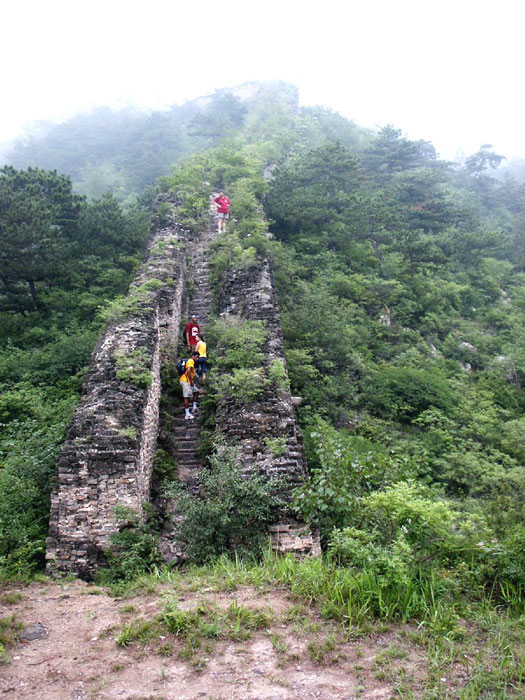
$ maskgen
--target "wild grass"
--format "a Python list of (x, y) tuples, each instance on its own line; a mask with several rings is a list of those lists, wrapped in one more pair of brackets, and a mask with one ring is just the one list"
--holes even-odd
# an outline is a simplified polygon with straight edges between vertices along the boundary
[(14, 615), (11, 615), (0, 619), (0, 665), (4, 665), (8, 663), (10, 659), (9, 650), (17, 641), (22, 630), (23, 626), (21, 622), (17, 621)]
[(188, 661), (197, 670), (202, 669), (206, 662), (206, 656), (212, 652), (214, 641), (221, 639), (227, 639), (238, 642), (249, 640), (254, 630), (267, 630), (273, 618), (271, 609), (252, 609), (234, 601), (225, 609), (205, 603), (190, 609), (181, 609), (177, 602), (168, 602), (164, 610), (152, 620), (140, 619), (124, 624), (115, 640), (118, 646), (127, 647), (137, 643), (144, 645), (156, 639), (160, 639), (164, 642), (155, 649), (159, 655), (170, 656), (174, 649), (173, 640), (181, 640), (183, 644), (178, 651), (179, 658)]
[[(281, 623), (293, 625), (297, 634), (307, 636), (306, 652), (313, 663), (337, 663), (339, 638), (349, 640), (386, 633), (394, 623), (400, 641), (381, 651), (373, 671), (391, 684), (397, 698), (436, 698), (446, 700), (490, 700), (525, 697), (525, 616), (521, 613), (519, 589), (505, 589), (505, 602), (501, 591), (489, 592), (480, 600), (471, 599), (450, 588), (435, 574), (396, 588), (386, 588), (370, 575), (355, 576), (352, 571), (320, 558), (299, 560), (291, 556), (279, 556), (267, 551), (262, 561), (223, 557), (206, 566), (191, 566), (177, 572), (161, 568), (128, 584), (119, 594), (127, 596), (161, 587), (166, 592), (231, 592), (242, 586), (251, 586), (263, 594), (280, 590), (291, 599), (291, 605), (280, 619)], [(283, 662), (287, 663), (286, 641), (268, 629), (272, 618), (266, 610), (253, 611), (234, 602), (227, 610), (203, 604), (191, 610), (182, 610), (177, 603), (168, 603), (164, 611), (149, 626), (146, 621), (127, 624), (121, 632), (121, 643), (147, 642), (152, 626), (157, 636), (167, 636), (167, 645), (179, 639), (184, 644), (177, 652), (182, 659), (186, 657), (197, 670), (203, 667), (215, 642), (221, 638), (242, 642), (256, 630), (267, 630), (271, 643)], [(423, 665), (417, 682), (404, 670), (406, 649), (417, 649)], [(323, 619), (337, 626), (327, 632)]]
[(425, 630), (453, 638), (464, 632), (457, 622), (467, 606), (475, 605), (487, 611), (504, 611), (510, 616), (518, 617), (523, 615), (523, 590), (516, 586), (502, 585), (498, 591), (489, 591), (479, 600), (472, 601), (458, 593), (446, 578), (431, 570), (397, 585), (386, 585), (379, 577), (366, 571), (358, 572), (322, 557), (299, 559), (291, 555), (277, 555), (267, 548), (262, 560), (224, 556), (205, 566), (189, 566), (183, 570), (175, 571), (155, 566), (151, 573), (142, 575), (130, 581), (123, 581), (112, 587), (112, 593), (121, 597), (128, 597), (143, 591), (154, 592), (159, 584), (190, 587), (193, 591), (204, 587), (216, 591), (234, 591), (238, 586), (249, 585), (260, 590), (282, 588), (299, 604), (316, 605), (324, 618), (339, 621), (351, 632), (352, 627), (373, 619), (380, 620), (415, 621)]

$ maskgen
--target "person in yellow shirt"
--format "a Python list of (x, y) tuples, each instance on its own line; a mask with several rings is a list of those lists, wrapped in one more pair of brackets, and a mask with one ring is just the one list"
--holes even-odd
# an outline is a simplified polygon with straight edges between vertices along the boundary
[(185, 420), (193, 420), (194, 416), (190, 411), (190, 398), (193, 401), (192, 410), (195, 414), (198, 410), (198, 394), (199, 390), (195, 386), (194, 382), (195, 370), (195, 362), (198, 361), (199, 355), (198, 351), (194, 351), (191, 358), (186, 361), (185, 370), (179, 379), (183, 395), (183, 401), (185, 412)]
[(207, 366), (207, 347), (202, 334), (201, 334), (196, 337), (196, 342), (195, 351), (199, 353), (199, 358), (196, 364), (196, 372), (200, 376), (204, 382), (206, 378)]

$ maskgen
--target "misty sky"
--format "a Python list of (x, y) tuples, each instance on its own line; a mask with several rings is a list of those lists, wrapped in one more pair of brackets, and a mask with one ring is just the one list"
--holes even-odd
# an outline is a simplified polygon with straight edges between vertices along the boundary
[(431, 140), (443, 157), (452, 158), (460, 149), (469, 155), (485, 142), (504, 155), (525, 157), (522, 50), (525, 4), (519, 0), (478, 1), (464, 0), (350, 0), (314, 2), (307, 0), (225, 1), (105, 0), (6, 0), (1, 7), (0, 53), (2, 60), (0, 142), (18, 135), (24, 127), (39, 120), (62, 120), (75, 113), (105, 104), (116, 108), (131, 102), (142, 107), (161, 107), (251, 80), (281, 79), (299, 86), (302, 105), (323, 104), (364, 126), (377, 127), (391, 122), (410, 137)]

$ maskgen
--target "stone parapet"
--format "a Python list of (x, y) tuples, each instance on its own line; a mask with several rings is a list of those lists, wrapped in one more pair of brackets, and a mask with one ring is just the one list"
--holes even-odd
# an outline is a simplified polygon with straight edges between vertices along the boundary
[[(302, 436), (299, 430), (291, 394), (286, 386), (267, 388), (254, 403), (245, 403), (233, 397), (222, 399), (217, 408), (217, 428), (226, 435), (230, 443), (237, 445), (241, 464), (245, 473), (262, 473), (270, 478), (283, 477), (286, 483), (284, 496), (290, 501), (292, 490), (307, 478), (306, 458)], [(281, 362), (287, 377), (282, 331), (275, 289), (272, 264), (270, 258), (263, 258), (259, 265), (242, 270), (236, 270), (222, 280), (219, 296), (219, 312), (221, 316), (237, 316), (246, 320), (260, 320), (265, 322), (267, 336), (263, 350), (265, 358), (264, 365), (267, 370), (275, 360)], [(276, 524), (270, 529), (275, 550), (316, 554), (320, 553), (319, 536), (296, 519), (291, 512), (285, 510)]]
[(147, 258), (139, 270), (125, 301), (115, 306), (110, 320), (93, 353), (79, 404), (75, 412), (64, 444), (59, 454), (54, 487), (52, 491), (49, 536), (46, 542), (47, 567), (50, 572), (69, 571), (89, 579), (104, 558), (110, 536), (119, 529), (113, 513), (117, 505), (130, 507), (141, 516), (143, 504), (148, 501), (158, 428), (161, 386), (160, 377), (161, 358), (172, 358), (178, 337), (185, 270), (185, 236), (170, 215), (170, 222), (154, 231), (149, 246)]

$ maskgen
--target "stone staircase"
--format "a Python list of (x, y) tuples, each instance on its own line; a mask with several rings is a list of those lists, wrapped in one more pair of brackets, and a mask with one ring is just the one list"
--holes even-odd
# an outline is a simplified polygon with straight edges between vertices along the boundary
[[(198, 447), (200, 442), (201, 422), (200, 413), (195, 414), (195, 420), (185, 420), (181, 401), (181, 410), (177, 413), (173, 426), (175, 445), (174, 456), (178, 464), (178, 480), (194, 492), (198, 492), (198, 476), (203, 464), (198, 452)], [(191, 251), (191, 262), (188, 276), (188, 280), (194, 281), (191, 296), (188, 300), (188, 318), (193, 314), (197, 315), (200, 328), (206, 339), (206, 326), (209, 320), (212, 303), (212, 297), (209, 281), (209, 273), (208, 250), (209, 244), (216, 234), (210, 230), (203, 234), (199, 241), (195, 242)], [(200, 399), (204, 396), (205, 388), (201, 380), (196, 377), (196, 384), (200, 389)], [(180, 352), (184, 355), (187, 346), (183, 345)]]
[[(199, 476), (204, 464), (198, 450), (201, 439), (201, 412), (194, 413), (194, 420), (186, 420), (181, 397), (170, 429), (172, 435), (170, 452), (177, 464), (177, 472), (178, 480), (195, 495), (199, 490)], [(192, 314), (196, 314), (200, 328), (206, 340), (206, 328), (210, 318), (212, 306), (212, 295), (209, 280), (209, 244), (216, 237), (215, 222), (213, 219), (209, 230), (203, 233), (200, 239), (190, 244), (188, 251), (190, 258), (186, 280), (186, 288), (189, 282), (193, 282), (193, 287), (183, 303), (186, 311), (185, 324)], [(166, 561), (176, 563), (185, 557), (174, 537), (174, 531), (167, 521), (167, 528), (161, 538), (160, 548)], [(187, 357), (187, 349), (181, 337), (178, 352), (179, 357)], [(205, 386), (200, 378), (196, 378), (196, 385), (200, 388), (199, 400), (205, 395)], [(166, 504), (168, 513), (176, 521), (178, 516), (170, 504)]]

